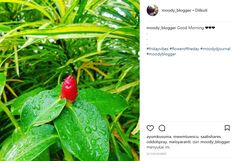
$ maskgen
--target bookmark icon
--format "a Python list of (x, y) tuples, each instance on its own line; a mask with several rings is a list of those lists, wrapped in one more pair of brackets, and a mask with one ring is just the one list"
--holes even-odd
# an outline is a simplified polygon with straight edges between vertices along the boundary
[(225, 131), (230, 131), (230, 125), (225, 125), (224, 128)]

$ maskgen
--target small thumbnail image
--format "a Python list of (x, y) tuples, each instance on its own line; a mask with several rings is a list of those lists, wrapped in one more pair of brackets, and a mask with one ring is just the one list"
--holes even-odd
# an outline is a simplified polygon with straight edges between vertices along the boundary
[(156, 16), (158, 14), (159, 10), (157, 6), (155, 5), (150, 6), (150, 4), (147, 8), (147, 13), (151, 16)]

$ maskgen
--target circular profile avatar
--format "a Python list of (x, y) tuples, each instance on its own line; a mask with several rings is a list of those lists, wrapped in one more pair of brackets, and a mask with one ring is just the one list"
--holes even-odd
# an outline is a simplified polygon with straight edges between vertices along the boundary
[(155, 5), (151, 6), (148, 6), (147, 8), (147, 12), (150, 16), (154, 16), (157, 15), (159, 10), (157, 6)]

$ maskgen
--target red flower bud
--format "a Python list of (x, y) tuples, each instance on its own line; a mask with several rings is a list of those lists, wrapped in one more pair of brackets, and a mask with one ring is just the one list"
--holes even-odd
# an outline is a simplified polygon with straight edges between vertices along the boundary
[(67, 76), (69, 77), (66, 77), (62, 85), (61, 92), (61, 98), (65, 98), (70, 101), (73, 102), (74, 102), (78, 94), (77, 90), (77, 86), (75, 78), (71, 75)]

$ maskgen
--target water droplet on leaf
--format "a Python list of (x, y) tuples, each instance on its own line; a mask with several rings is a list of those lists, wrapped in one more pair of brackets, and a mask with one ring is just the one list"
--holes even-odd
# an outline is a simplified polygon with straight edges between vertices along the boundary
[(90, 127), (86, 127), (85, 130), (87, 133), (91, 133), (92, 131)]

